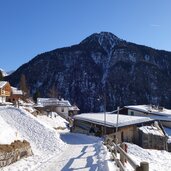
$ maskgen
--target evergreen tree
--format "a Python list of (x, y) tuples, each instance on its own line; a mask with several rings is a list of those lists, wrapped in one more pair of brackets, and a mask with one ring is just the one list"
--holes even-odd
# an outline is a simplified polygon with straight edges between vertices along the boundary
[(33, 99), (36, 104), (37, 102), (37, 97), (38, 99), (41, 95), (40, 96), (40, 91), (37, 89), (33, 96)]

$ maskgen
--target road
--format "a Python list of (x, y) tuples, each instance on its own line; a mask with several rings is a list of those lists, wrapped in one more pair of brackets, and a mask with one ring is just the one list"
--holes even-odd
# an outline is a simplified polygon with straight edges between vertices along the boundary
[(107, 171), (111, 170), (116, 171), (115, 167), (112, 162), (113, 167), (109, 169), (108, 165), (111, 165), (111, 162), (109, 161), (109, 157), (107, 157), (106, 152), (104, 148), (100, 139), (95, 137), (84, 135), (72, 133), (61, 133), (61, 139), (68, 144), (67, 145), (67, 146), (63, 153), (49, 161), (45, 169), (45, 167), (44, 166), (43, 170), (48, 171)]

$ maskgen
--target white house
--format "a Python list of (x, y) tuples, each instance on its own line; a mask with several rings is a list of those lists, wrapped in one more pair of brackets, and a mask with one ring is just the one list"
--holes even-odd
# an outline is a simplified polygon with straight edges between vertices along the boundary
[(129, 106), (125, 106), (123, 110), (121, 110), (121, 113), (128, 114), (126, 115), (139, 116), (147, 116), (154, 119), (160, 120), (164, 126), (169, 127), (171, 127), (171, 110), (161, 107), (160, 107), (153, 105), (133, 105)]
[(37, 98), (37, 107), (40, 107), (44, 108), (51, 110), (52, 110), (57, 113), (64, 117), (64, 118), (68, 119), (69, 116), (72, 116), (78, 113), (79, 109), (76, 105), (74, 105), (72, 106), (68, 100), (53, 98)]

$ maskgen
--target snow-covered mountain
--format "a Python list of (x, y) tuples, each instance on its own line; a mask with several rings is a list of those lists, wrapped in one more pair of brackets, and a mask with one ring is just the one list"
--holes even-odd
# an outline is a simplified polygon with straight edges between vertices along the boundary
[(0, 67), (0, 72), (1, 72), (3, 77), (5, 77), (13, 73), (15, 71), (6, 71), (1, 68)]
[(111, 33), (106, 32), (96, 33), (91, 35), (78, 44), (70, 47), (62, 48), (58, 49), (38, 55), (30, 61), (19, 68), (12, 74), (6, 78), (12, 85), (17, 86), (19, 82), (22, 73), (26, 76), (27, 82), (32, 95), (37, 89), (41, 92), (41, 96), (47, 96), (50, 88), (54, 85), (57, 90), (59, 95), (78, 105), (82, 112), (86, 112), (103, 110), (105, 105), (105, 100), (104, 95), (106, 98), (107, 110), (112, 110), (119, 106), (134, 104), (152, 104), (161, 105), (171, 109), (171, 52), (168, 52), (160, 50), (156, 50), (148, 47), (127, 42), (117, 37)]
[(0, 72), (1, 72), (3, 77), (7, 76), (8, 75), (7, 72), (0, 68)]
[(9, 75), (12, 74), (15, 70), (11, 70), (6, 72), (8, 76)]

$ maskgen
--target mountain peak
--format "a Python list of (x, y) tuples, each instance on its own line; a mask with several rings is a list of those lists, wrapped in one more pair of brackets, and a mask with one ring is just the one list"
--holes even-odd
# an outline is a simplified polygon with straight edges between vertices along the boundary
[(96, 34), (99, 35), (101, 37), (105, 37), (109, 39), (118, 40), (120, 40), (117, 36), (110, 32), (101, 32)]
[(108, 48), (108, 50), (115, 46), (117, 44), (122, 41), (122, 40), (113, 34), (114, 33), (108, 32), (101, 32), (99, 33), (95, 33), (91, 35), (82, 41), (80, 44), (87, 44), (91, 46), (91, 44), (97, 43), (101, 46), (105, 48), (107, 50)]
[(109, 39), (114, 41), (118, 40), (122, 40), (121, 39), (117, 37), (117, 36), (110, 32), (102, 32), (98, 33), (94, 33), (89, 36), (82, 41), (81, 43), (87, 41), (85, 40), (94, 39), (100, 39), (104, 38)]

